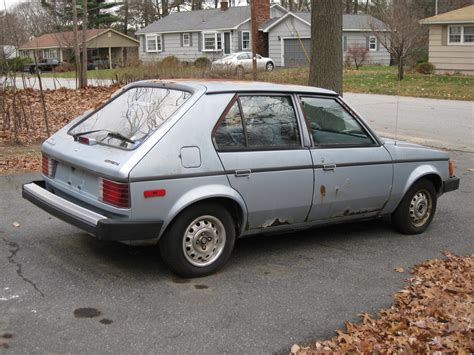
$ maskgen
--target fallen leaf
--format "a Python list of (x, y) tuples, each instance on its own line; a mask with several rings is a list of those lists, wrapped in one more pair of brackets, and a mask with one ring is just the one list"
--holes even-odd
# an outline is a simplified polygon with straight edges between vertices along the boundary
[(300, 346), (296, 344), (294, 344), (291, 348), (291, 353), (294, 354), (298, 353), (300, 349)]
[(399, 273), (403, 273), (404, 272), (404, 268), (400, 267), (398, 267), (393, 270)]
[(17, 228), (20, 227), (20, 223), (16, 222), (13, 222), (12, 225)]

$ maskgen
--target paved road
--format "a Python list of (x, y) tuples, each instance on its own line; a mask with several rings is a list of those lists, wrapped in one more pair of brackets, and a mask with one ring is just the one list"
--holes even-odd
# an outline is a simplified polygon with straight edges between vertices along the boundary
[[(399, 274), (393, 270), (397, 267), (408, 268), (429, 258), (439, 257), (447, 249), (459, 254), (473, 253), (474, 173), (467, 169), (474, 168), (474, 154), (452, 151), (458, 175), (462, 177), (461, 190), (443, 196), (439, 201), (437, 214), (430, 229), (421, 236), (404, 236), (393, 231), (389, 223), (383, 220), (270, 236), (260, 236), (239, 240), (228, 267), (216, 275), (191, 281), (176, 279), (166, 270), (155, 248), (132, 247), (111, 243), (100, 243), (75, 228), (49, 216), (20, 197), (21, 184), (34, 178), (35, 174), (0, 177), (0, 325), (0, 344), (7, 343), (12, 353), (196, 353), (200, 354), (229, 353), (257, 353), (286, 352), (293, 343), (328, 337), (347, 320), (355, 321), (357, 313), (366, 312), (372, 313), (391, 304), (390, 294), (402, 288), (408, 273)], [(77, 308), (93, 308), (102, 314), (92, 318), (78, 318)], [(2, 334), (12, 334), (12, 339), (2, 338)]]
[[(397, 138), (441, 148), (451, 149), (474, 152), (474, 102), (406, 97), (399, 97), (393, 96), (346, 93), (344, 97), (351, 106), (366, 119), (369, 123), (381, 135), (393, 138)], [(396, 129), (397, 105), (398, 107), (398, 130)]]

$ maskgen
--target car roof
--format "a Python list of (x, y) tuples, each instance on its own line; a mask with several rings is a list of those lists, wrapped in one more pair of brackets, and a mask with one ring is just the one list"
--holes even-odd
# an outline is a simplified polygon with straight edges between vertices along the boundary
[(333, 91), (317, 87), (288, 84), (281, 84), (265, 82), (251, 81), (223, 80), (219, 79), (215, 80), (169, 79), (171, 80), (157, 80), (139, 81), (132, 84), (129, 86), (140, 86), (144, 84), (146, 85), (162, 87), (178, 87), (185, 90), (188, 89), (191, 91), (200, 91), (204, 89), (207, 94), (225, 93), (234, 92), (267, 92), (300, 93), (331, 95), (338, 95)]

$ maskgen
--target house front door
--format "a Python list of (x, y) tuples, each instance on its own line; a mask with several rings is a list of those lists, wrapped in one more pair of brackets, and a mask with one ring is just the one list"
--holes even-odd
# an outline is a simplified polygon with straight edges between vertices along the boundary
[(231, 39), (230, 32), (224, 32), (224, 54), (230, 54), (231, 44)]

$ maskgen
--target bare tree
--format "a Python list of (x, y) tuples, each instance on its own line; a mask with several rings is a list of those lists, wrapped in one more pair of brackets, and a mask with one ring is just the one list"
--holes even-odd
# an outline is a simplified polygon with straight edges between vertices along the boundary
[(309, 79), (309, 85), (314, 86), (318, 86), (330, 89), (342, 94), (343, 61), (342, 58), (342, 29), (343, 5), (342, 0), (311, 0), (311, 18), (312, 24), (311, 28), (312, 50)]
[(347, 49), (347, 57), (349, 62), (353, 62), (356, 67), (357, 71), (363, 64), (367, 58), (368, 50), (365, 46), (357, 45), (356, 46), (352, 46)]
[(419, 22), (419, 17), (414, 14), (412, 6), (415, 0), (393, 0), (387, 7), (379, 8), (374, 14), (380, 21), (371, 20), (369, 24), (375, 36), (381, 45), (386, 48), (389, 53), (397, 60), (398, 66), (398, 80), (403, 80), (404, 76), (404, 63), (407, 57), (411, 55), (415, 50), (421, 38), (422, 28)]

